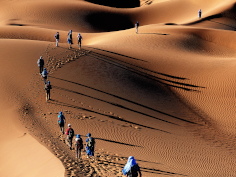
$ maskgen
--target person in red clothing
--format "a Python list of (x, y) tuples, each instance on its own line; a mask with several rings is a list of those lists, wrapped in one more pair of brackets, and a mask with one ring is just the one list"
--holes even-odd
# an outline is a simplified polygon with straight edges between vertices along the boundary
[(66, 139), (67, 143), (71, 150), (72, 150), (72, 140), (74, 136), (74, 131), (72, 127), (71, 129), (71, 124), (68, 124), (68, 128), (67, 128), (65, 133), (66, 135)]

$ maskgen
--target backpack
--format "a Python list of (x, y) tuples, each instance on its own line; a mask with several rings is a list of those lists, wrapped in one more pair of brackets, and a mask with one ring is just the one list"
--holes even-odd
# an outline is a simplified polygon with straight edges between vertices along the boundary
[(90, 137), (88, 140), (87, 145), (89, 147), (93, 147), (94, 145), (94, 138)]
[(48, 90), (52, 89), (51, 85), (46, 84), (45, 86), (45, 90), (50, 91)]
[(59, 124), (64, 123), (64, 115), (59, 115), (58, 118), (58, 122)]
[(83, 142), (81, 138), (77, 140), (76, 143), (77, 148), (82, 149), (83, 149)]
[(68, 134), (69, 138), (73, 138), (74, 134), (74, 130), (71, 128), (70, 128), (69, 132), (69, 136)]

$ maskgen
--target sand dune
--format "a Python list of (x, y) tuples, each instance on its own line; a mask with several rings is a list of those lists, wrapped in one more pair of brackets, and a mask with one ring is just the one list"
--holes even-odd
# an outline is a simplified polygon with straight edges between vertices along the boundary
[[(141, 167), (143, 176), (191, 176), (195, 177), (216, 176), (235, 176), (235, 154), (236, 150), (235, 127), (235, 93), (236, 41), (235, 1), (231, 0), (224, 1), (216, 0), (205, 1), (201, 0), (186, 0), (140, 1), (141, 7), (125, 8), (127, 4), (104, 1), (97, 2), (53, 0), (47, 1), (1, 1), (0, 14), (0, 51), (2, 67), (0, 71), (1, 121), (0, 176), (56, 176), (122, 176), (121, 170), (126, 162), (128, 156), (133, 155)], [(82, 161), (76, 161), (74, 150), (70, 150), (65, 143), (65, 138), (60, 132), (57, 123), (57, 115), (58, 111), (63, 111), (66, 117), (67, 123), (71, 123), (76, 132), (85, 140), (85, 136), (89, 131), (96, 139), (95, 160), (87, 159), (85, 152), (82, 152)], [(45, 102), (44, 85), (36, 64), (39, 55), (44, 57), (52, 86), (52, 100)], [(67, 32), (73, 30), (73, 40), (76, 41), (77, 32), (83, 35), (82, 49), (80, 51), (75, 41), (70, 50), (66, 42)], [(58, 31), (61, 36), (59, 47), (55, 47), (54, 34)], [(135, 34), (134, 24), (138, 20), (140, 24), (139, 33)], [(197, 13), (200, 8), (204, 11), (200, 20)], [(134, 1), (128, 5), (135, 6)]]

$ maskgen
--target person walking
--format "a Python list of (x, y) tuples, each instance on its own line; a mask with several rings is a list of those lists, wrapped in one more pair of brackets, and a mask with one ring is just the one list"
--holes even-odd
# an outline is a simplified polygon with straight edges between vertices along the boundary
[(67, 41), (69, 45), (69, 49), (71, 49), (71, 45), (73, 44), (72, 31), (71, 29), (68, 33), (67, 37)]
[(69, 43), (69, 49), (71, 49), (72, 41), (72, 40), (68, 34), (67, 41), (68, 45)]
[(58, 115), (58, 124), (60, 128), (60, 130), (62, 133), (63, 135), (64, 133), (64, 126), (66, 122), (66, 120), (64, 114), (61, 112), (59, 112)]
[(51, 83), (50, 85), (50, 81), (49, 81), (45, 84), (46, 98), (46, 102), (51, 99), (50, 96), (50, 91), (52, 88)]
[(198, 17), (201, 18), (202, 14), (202, 10), (200, 8), (198, 12)]
[(136, 162), (135, 158), (132, 156), (131, 155), (128, 159), (127, 163), (126, 164), (122, 170), (122, 173), (128, 177), (139, 177), (137, 176), (141, 177), (142, 176), (141, 171), (139, 166)]
[(136, 32), (137, 35), (138, 33), (139, 24), (138, 20), (135, 24)]
[(74, 135), (74, 131), (72, 127), (71, 128), (71, 124), (68, 124), (68, 127), (65, 133), (66, 135), (66, 139), (67, 143), (70, 148), (71, 151), (72, 149), (72, 142)]
[(37, 62), (37, 64), (39, 68), (39, 73), (41, 74), (43, 70), (44, 66), (44, 61), (42, 56), (41, 55)]
[(56, 40), (56, 47), (60, 46), (58, 45), (60, 37), (59, 32), (57, 32), (54, 36)]
[(81, 48), (82, 40), (82, 36), (79, 32), (77, 37), (78, 39), (78, 44), (80, 50)]
[(44, 79), (44, 82), (46, 85), (47, 81), (48, 73), (46, 69), (47, 68), (44, 68), (41, 74), (43, 79)]
[(83, 141), (80, 135), (78, 134), (77, 134), (75, 139), (75, 143), (76, 157), (77, 159), (81, 159), (81, 151), (83, 148)]
[(85, 136), (89, 137), (86, 139), (86, 150), (87, 158), (91, 157), (89, 156), (94, 156), (95, 142), (95, 140), (92, 136), (91, 138), (91, 133), (89, 133)]

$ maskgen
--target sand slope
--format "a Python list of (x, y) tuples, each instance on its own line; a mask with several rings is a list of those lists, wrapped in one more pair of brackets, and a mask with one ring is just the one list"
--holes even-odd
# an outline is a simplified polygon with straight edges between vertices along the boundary
[[(11, 129), (10, 140), (2, 132), (0, 136), (1, 146), (0, 176), (122, 176), (121, 171), (129, 155), (134, 155), (140, 165), (144, 176), (191, 176), (195, 177), (216, 176), (235, 176), (235, 133), (235, 93), (236, 41), (235, 1), (172, 0), (166, 1), (141, 1), (142, 6), (137, 8), (114, 8), (84, 1), (53, 1), (1, 1), (0, 17), (0, 53), (2, 66), (0, 78), (1, 108), (1, 132)], [(85, 136), (89, 131), (96, 139), (95, 160), (86, 159), (85, 152), (82, 152), (83, 161), (76, 161), (74, 150), (70, 151), (66, 144), (57, 124), (57, 115), (58, 111), (64, 111), (67, 123), (71, 123), (76, 132), (85, 140)], [(46, 103), (43, 82), (39, 74), (36, 63), (39, 56), (43, 56), (50, 74), (49, 79), (52, 84), (52, 100)], [(77, 49), (76, 41), (70, 50), (66, 42), (66, 34), (72, 28), (74, 42), (79, 31), (83, 36), (82, 50)], [(57, 30), (61, 33), (60, 47), (55, 47), (54, 37)], [(135, 33), (133, 26), (138, 19), (140, 23), (139, 34)], [(198, 20), (197, 11), (203, 9), (203, 17)]]

